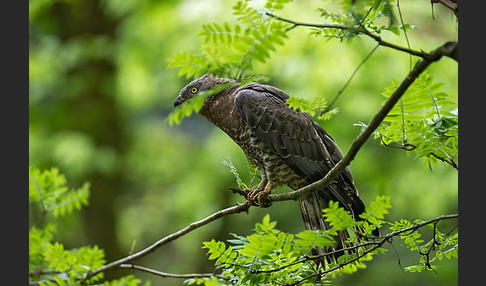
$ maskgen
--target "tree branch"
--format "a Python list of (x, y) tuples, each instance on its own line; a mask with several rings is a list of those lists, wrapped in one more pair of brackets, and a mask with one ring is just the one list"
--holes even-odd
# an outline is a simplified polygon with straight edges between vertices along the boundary
[(439, 3), (453, 12), (454, 12), (455, 16), (458, 17), (458, 6), (456, 1), (440, 0), (431, 0), (432, 8), (434, 3)]
[[(266, 16), (267, 15), (277, 20), (292, 24), (293, 26), (287, 29), (287, 31), (299, 26), (312, 27), (316, 28), (331, 29), (336, 29), (352, 31), (356, 33), (365, 35), (375, 40), (379, 45), (391, 48), (397, 50), (405, 52), (425, 59), (434, 61), (432, 53), (427, 53), (423, 51), (419, 51), (404, 47), (385, 41), (379, 36), (371, 32), (362, 26), (350, 26), (334, 24), (324, 24), (310, 23), (298, 22), (280, 17), (271, 13), (266, 12)], [(457, 52), (455, 57), (451, 57), (457, 61)]]
[(163, 238), (146, 248), (145, 248), (138, 252), (107, 264), (99, 268), (94, 270), (87, 275), (81, 282), (85, 281), (97, 274), (113, 268), (121, 268), (121, 265), (134, 261), (154, 251), (160, 247), (190, 232), (215, 220), (227, 215), (248, 211), (250, 205), (248, 201), (245, 201), (244, 203), (231, 207), (221, 210), (201, 220), (192, 223), (185, 228)]
[(425, 58), (419, 60), (413, 69), (401, 83), (380, 109), (367, 126), (357, 137), (354, 141), (344, 157), (326, 174), (324, 178), (298, 190), (286, 193), (269, 195), (267, 200), (270, 202), (286, 200), (294, 200), (301, 196), (309, 194), (325, 187), (331, 183), (344, 169), (354, 158), (359, 150), (369, 137), (380, 125), (383, 120), (405, 92), (408, 88), (423, 71), (432, 63), (439, 60), (442, 56), (457, 57), (458, 42), (448, 42), (433, 51)]
[(183, 274), (176, 274), (163, 272), (159, 271), (149, 268), (137, 265), (131, 264), (121, 264), (117, 266), (119, 268), (134, 269), (152, 274), (162, 277), (167, 278), (180, 278), (185, 279), (194, 278), (215, 277), (223, 279), (229, 279), (226, 277), (221, 275), (210, 273), (205, 273)]

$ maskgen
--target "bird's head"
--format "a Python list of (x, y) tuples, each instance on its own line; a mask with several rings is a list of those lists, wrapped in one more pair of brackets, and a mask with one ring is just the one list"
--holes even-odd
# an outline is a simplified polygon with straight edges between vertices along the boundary
[(202, 92), (210, 90), (219, 84), (218, 77), (208, 74), (206, 74), (192, 81), (183, 88), (174, 102), (174, 107), (178, 106), (189, 99), (194, 97), (202, 93)]

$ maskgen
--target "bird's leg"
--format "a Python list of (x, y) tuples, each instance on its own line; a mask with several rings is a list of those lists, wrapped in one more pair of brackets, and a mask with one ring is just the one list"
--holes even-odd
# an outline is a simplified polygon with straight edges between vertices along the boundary
[(254, 201), (258, 201), (258, 203), (259, 207), (264, 208), (268, 207), (272, 205), (272, 203), (267, 201), (266, 196), (271, 193), (272, 189), (272, 184), (269, 180), (263, 189), (264, 190), (257, 192), (259, 193), (252, 194), (254, 195), (250, 198)]
[(269, 207), (271, 204), (271, 202), (267, 202), (265, 201), (265, 197), (266, 195), (271, 193), (272, 188), (272, 184), (265, 175), (262, 175), (262, 179), (257, 188), (253, 190), (251, 189), (244, 189), (247, 193), (246, 197), (250, 202), (253, 205), (257, 205), (260, 207)]
[(242, 191), (246, 192), (245, 198), (249, 201), (251, 205), (259, 205), (256, 200), (253, 199), (256, 195), (257, 194), (263, 191), (268, 182), (268, 180), (266, 177), (262, 175), (262, 179), (258, 185), (255, 189), (247, 188)]

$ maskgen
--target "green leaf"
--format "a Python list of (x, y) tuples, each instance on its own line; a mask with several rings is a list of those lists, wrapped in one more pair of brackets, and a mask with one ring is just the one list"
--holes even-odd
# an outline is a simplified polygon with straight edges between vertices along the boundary
[(270, 216), (271, 215), (267, 214), (263, 217), (262, 223), (256, 223), (255, 227), (255, 231), (258, 232), (264, 232), (262, 233), (268, 232), (274, 229), (277, 223), (275, 222), (270, 221)]
[(388, 26), (390, 27), (386, 27), (385, 29), (391, 32), (397, 36), (400, 36), (400, 31), (399, 27), (393, 26)]
[(235, 177), (239, 188), (248, 189), (248, 187), (242, 180), (236, 168), (232, 163), (229, 157), (226, 157), (226, 160), (223, 160), (222, 163), (229, 168), (230, 171)]
[[(429, 166), (440, 163), (437, 158), (442, 158), (441, 161), (447, 163), (452, 166), (456, 165), (458, 151), (457, 147), (458, 127), (458, 117), (456, 113), (451, 112), (457, 109), (457, 104), (446, 99), (448, 95), (441, 90), (444, 84), (434, 82), (434, 78), (425, 72), (418, 77), (401, 98), (400, 102), (396, 104), (385, 118), (382, 125), (375, 131), (375, 137), (380, 137), (383, 143), (388, 145), (395, 143), (402, 146), (404, 150), (411, 151), (416, 154), (416, 158), (420, 158), (424, 159), (424, 164)], [(393, 85), (386, 88), (382, 94), (387, 97), (392, 94), (399, 84), (397, 81), (393, 81)]]
[(303, 252), (309, 252), (312, 248), (319, 247), (329, 246), (334, 244), (335, 242), (330, 234), (322, 231), (312, 230), (307, 230), (297, 233), (295, 236), (300, 239), (295, 240), (295, 245)]
[(329, 222), (333, 230), (337, 231), (341, 230), (345, 230), (353, 227), (357, 225), (357, 224), (353, 217), (351, 213), (345, 210), (341, 206), (340, 208), (338, 202), (329, 201), (329, 208), (323, 209), (325, 220)]
[(53, 213), (55, 217), (63, 216), (75, 210), (80, 210), (83, 205), (88, 205), (89, 191), (89, 183), (84, 183), (81, 188), (68, 190), (65, 177), (61, 174), (57, 168), (41, 171), (33, 167), (29, 166), (29, 202), (40, 202), (43, 208), (46, 213)]

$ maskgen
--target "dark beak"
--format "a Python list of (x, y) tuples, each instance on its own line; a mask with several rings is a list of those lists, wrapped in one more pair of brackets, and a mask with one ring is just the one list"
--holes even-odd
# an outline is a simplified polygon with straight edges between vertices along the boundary
[(181, 96), (178, 96), (174, 102), (174, 107), (176, 107), (183, 103), (184, 100), (183, 100)]

